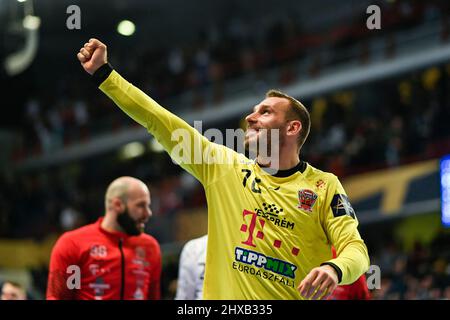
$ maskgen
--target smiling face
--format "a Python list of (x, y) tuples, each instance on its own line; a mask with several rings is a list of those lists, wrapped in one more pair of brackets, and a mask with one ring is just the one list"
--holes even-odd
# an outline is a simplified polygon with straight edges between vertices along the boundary
[(253, 112), (246, 117), (247, 126), (247, 130), (245, 135), (244, 144), (246, 150), (260, 154), (262, 148), (266, 148), (270, 154), (271, 143), (277, 137), (281, 147), (284, 143), (286, 135), (287, 121), (286, 116), (290, 106), (289, 102), (287, 99), (279, 97), (268, 97), (259, 104), (254, 107)]

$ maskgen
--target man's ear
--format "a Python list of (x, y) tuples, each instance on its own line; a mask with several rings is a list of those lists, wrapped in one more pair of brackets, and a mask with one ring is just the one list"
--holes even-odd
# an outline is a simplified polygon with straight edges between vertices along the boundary
[(121, 212), (125, 209), (124, 204), (120, 198), (116, 197), (115, 197), (111, 200), (111, 204), (115, 212)]
[(287, 134), (293, 136), (291, 135), (296, 135), (300, 133), (302, 129), (302, 124), (300, 120), (291, 120), (287, 128)]

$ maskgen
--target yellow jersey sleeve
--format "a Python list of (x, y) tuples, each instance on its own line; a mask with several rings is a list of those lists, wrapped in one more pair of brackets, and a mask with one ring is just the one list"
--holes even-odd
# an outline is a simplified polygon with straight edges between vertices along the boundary
[(202, 135), (190, 125), (164, 108), (139, 89), (127, 81), (114, 70), (113, 70), (99, 88), (123, 110), (130, 117), (144, 127), (151, 133), (176, 162), (195, 177), (204, 185), (208, 185), (227, 173), (226, 166), (222, 166), (220, 171), (216, 169), (218, 164), (230, 165), (238, 155), (233, 150), (229, 149), (224, 146), (211, 142)]
[(338, 267), (342, 273), (340, 284), (350, 284), (354, 282), (364, 273), (368, 270), (370, 263), (367, 248), (358, 231), (358, 221), (347, 195), (337, 177), (333, 175), (334, 180), (327, 192), (323, 215), (323, 225), (328, 238), (336, 250), (337, 258), (327, 261), (327, 263)]

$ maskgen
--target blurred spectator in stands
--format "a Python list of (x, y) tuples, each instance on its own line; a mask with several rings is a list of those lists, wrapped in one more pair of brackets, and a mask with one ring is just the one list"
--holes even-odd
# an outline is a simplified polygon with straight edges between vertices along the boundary
[(16, 282), (12, 281), (5, 281), (2, 286), (1, 295), (0, 300), (27, 300), (27, 298), (26, 291), (22, 285)]
[(447, 286), (444, 290), (442, 298), (445, 300), (450, 300), (450, 286)]
[(80, 100), (75, 101), (73, 105), (75, 122), (77, 127), (79, 131), (79, 137), (77, 137), (81, 140), (85, 140), (87, 137), (88, 132), (87, 131), (87, 127), (89, 123), (90, 118), (89, 117), (87, 105), (85, 101), (80, 99)]
[(387, 131), (387, 147), (385, 150), (385, 154), (386, 162), (388, 166), (396, 166), (400, 164), (400, 159), (403, 154), (402, 149), (403, 151), (404, 132), (403, 119), (399, 116), (395, 116), (391, 121), (389, 127)]
[(399, 295), (399, 299), (403, 299), (405, 293), (407, 289), (405, 281), (406, 271), (407, 259), (401, 255), (397, 255), (397, 257), (395, 260), (393, 270), (391, 277), (391, 281), (392, 281), (390, 290), (392, 291), (390, 292), (397, 292)]
[(84, 225), (84, 221), (82, 216), (78, 211), (73, 208), (69, 206), (67, 206), (61, 211), (59, 219), (60, 221), (61, 228), (64, 232), (76, 229)]

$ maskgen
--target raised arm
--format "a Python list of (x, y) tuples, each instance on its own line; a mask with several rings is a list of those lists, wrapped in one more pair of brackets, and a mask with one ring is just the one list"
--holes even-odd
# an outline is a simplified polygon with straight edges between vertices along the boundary
[(120, 76), (108, 63), (106, 45), (96, 39), (90, 39), (79, 52), (77, 56), (84, 69), (95, 78), (101, 90), (110, 98), (128, 115), (143, 126), (158, 140), (173, 159), (205, 185), (227, 173), (222, 170), (215, 170), (216, 166), (209, 165), (204, 160), (204, 153), (215, 159), (220, 159), (214, 163), (222, 163), (234, 158), (234, 151), (225, 147), (211, 142), (183, 120), (168, 111), (139, 89)]

